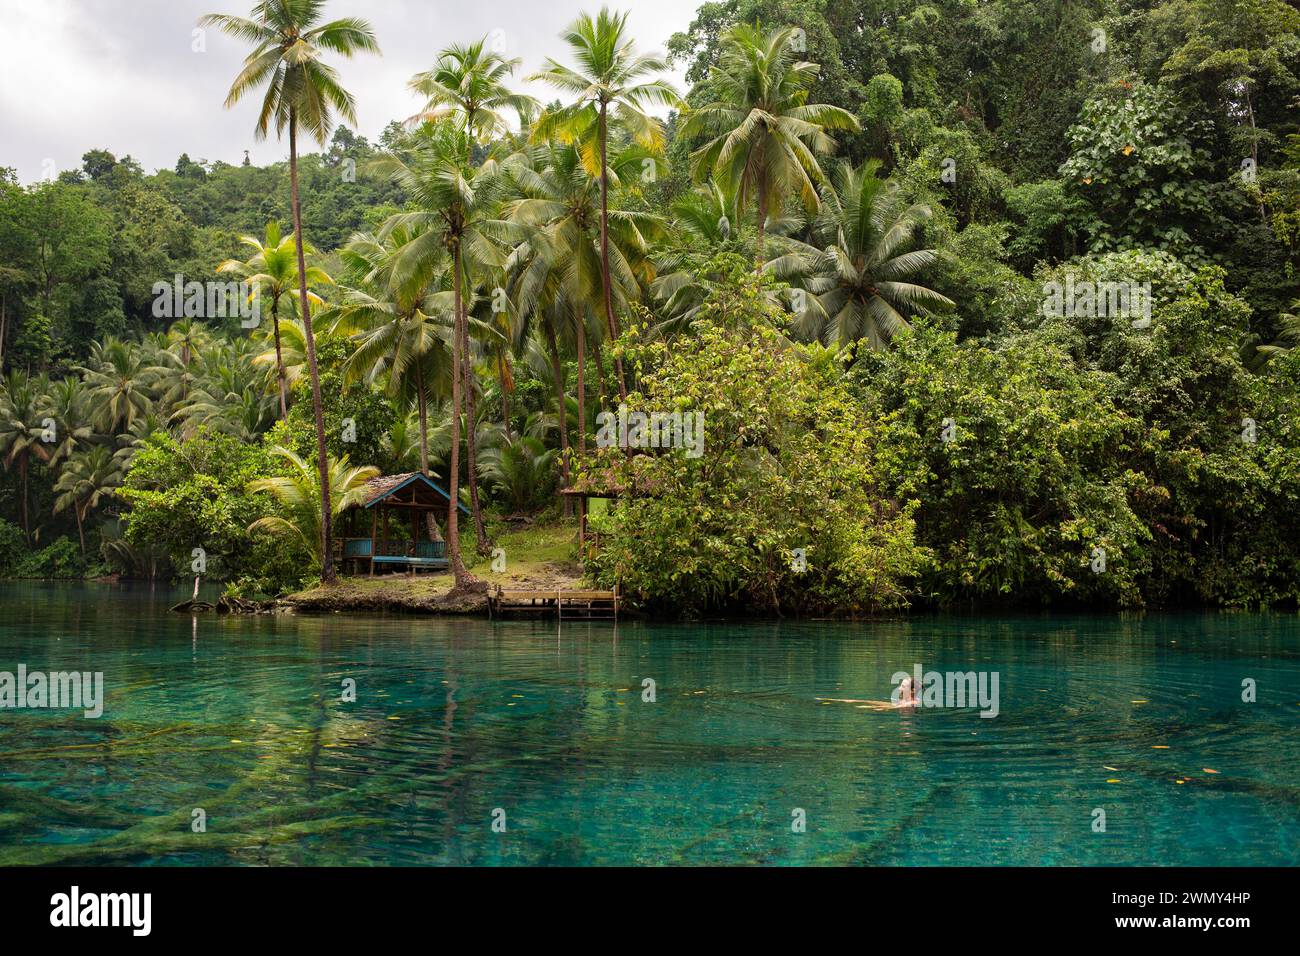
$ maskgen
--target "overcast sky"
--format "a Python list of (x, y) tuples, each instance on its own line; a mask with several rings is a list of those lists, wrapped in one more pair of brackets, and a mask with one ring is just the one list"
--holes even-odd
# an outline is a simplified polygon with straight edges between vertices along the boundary
[[(149, 172), (173, 165), (182, 151), (195, 160), (242, 162), (246, 148), (257, 165), (287, 157), (287, 144), (271, 138), (260, 143), (253, 138), (259, 98), (251, 95), (231, 110), (222, 109), (226, 94), (248, 47), (210, 29), (205, 36), (206, 52), (194, 52), (196, 21), (205, 12), (248, 14), (253, 0), (0, 0), (0, 167), (15, 167), (22, 182), (36, 181), (51, 163), (57, 171), (80, 167), (82, 153), (96, 147), (132, 156)], [(500, 31), (508, 55), (524, 59), (518, 77), (537, 70), (548, 55), (569, 62), (559, 33), (581, 10), (597, 11), (601, 0), (330, 0), (326, 16), (362, 16), (371, 20), (384, 56), (329, 57), (358, 101), (359, 131), (373, 142), (389, 120), (406, 118), (422, 105), (405, 87), (410, 75), (430, 68), (438, 48)], [(662, 52), (669, 35), (687, 27), (700, 0), (624, 0), (610, 5), (631, 11), (628, 27), (643, 52)], [(518, 83), (519, 87), (549, 100), (549, 88)], [(683, 87), (680, 71), (671, 77)]]

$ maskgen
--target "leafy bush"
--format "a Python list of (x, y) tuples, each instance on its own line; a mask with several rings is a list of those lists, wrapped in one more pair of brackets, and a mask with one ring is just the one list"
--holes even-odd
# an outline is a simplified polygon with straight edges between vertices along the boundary
[[(777, 320), (754, 283), (708, 302), (688, 341), (640, 343), (632, 333), (624, 340), (631, 366), (640, 371), (639, 391), (628, 395), (628, 411), (701, 413), (704, 417), (704, 449), (698, 458), (679, 450), (627, 456), (617, 447), (597, 449), (582, 469), (585, 480), (634, 489), (593, 522), (602, 535), (600, 551), (591, 567), (596, 578), (608, 586), (616, 581), (646, 604), (686, 613), (733, 609), (768, 611), (863, 611), (902, 606), (922, 555), (913, 543), (910, 509), (883, 494), (875, 449), (880, 432), (843, 387), (842, 368), (835, 355), (820, 347), (791, 347), (771, 325)], [(725, 314), (730, 329), (714, 323)]]
[[(934, 557), (923, 579), (923, 591), (941, 602), (1056, 602), (1140, 604), (1139, 582), (1149, 570), (1148, 533), (1129, 502), (1130, 496), (1150, 492), (1148, 480), (1124, 468), (1142, 429), (1116, 405), (1110, 377), (1078, 369), (1062, 347), (1029, 335), (1008, 341), (1001, 350), (957, 342), (951, 333), (921, 327), (900, 339), (892, 351), (861, 356), (851, 375), (860, 396), (884, 426), (879, 447), (887, 496), (916, 502), (917, 539)], [(1094, 572), (1095, 549), (1105, 550), (1105, 572)]]
[(311, 570), (310, 557), (286, 541), (248, 533), (250, 523), (276, 513), (273, 498), (248, 491), (251, 481), (280, 474), (282, 470), (270, 452), (227, 435), (201, 430), (195, 437), (183, 442), (161, 431), (151, 435), (136, 454), (120, 495), (131, 505), (124, 539), (141, 550), (152, 545), (164, 546), (174, 566), (184, 575), (194, 566), (194, 549), (203, 548), (207, 575), (218, 580), (248, 577), (255, 589), (272, 592), (296, 586)]

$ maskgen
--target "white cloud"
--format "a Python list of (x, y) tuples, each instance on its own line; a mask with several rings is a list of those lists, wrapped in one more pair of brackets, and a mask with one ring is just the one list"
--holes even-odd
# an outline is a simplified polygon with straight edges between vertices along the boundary
[[(258, 144), (252, 135), (259, 103), (254, 95), (227, 111), (222, 104), (247, 47), (210, 29), (203, 54), (190, 49), (197, 18), (207, 12), (248, 13), (252, 0), (0, 0), (0, 166), (15, 166), (23, 182), (37, 179), (47, 157), (60, 169), (79, 167), (81, 154), (92, 148), (106, 148), (118, 155), (130, 154), (147, 169), (172, 166), (183, 151), (195, 159), (241, 162), (246, 148), (256, 163), (272, 162), (285, 156), (287, 146), (273, 139)], [(597, 11), (600, 0), (483, 0), (477, 4), (456, 0), (334, 0), (326, 7), (326, 16), (363, 16), (372, 22), (385, 55), (331, 60), (358, 101), (360, 131), (373, 140), (390, 120), (405, 118), (422, 105), (405, 87), (410, 76), (431, 66), (436, 51), (450, 42), (468, 41), (500, 29), (508, 54), (523, 58), (519, 87), (545, 100), (554, 95), (542, 84), (524, 84), (521, 77), (540, 68), (547, 55), (565, 61), (568, 53), (558, 34), (582, 10)], [(662, 51), (669, 35), (688, 26), (699, 0), (632, 0), (612, 6), (630, 11), (629, 28), (642, 51)]]

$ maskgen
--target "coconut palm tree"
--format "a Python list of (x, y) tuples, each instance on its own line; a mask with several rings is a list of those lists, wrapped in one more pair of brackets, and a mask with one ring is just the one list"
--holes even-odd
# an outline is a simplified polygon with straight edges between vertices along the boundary
[(402, 274), (401, 282), (394, 281), (396, 259), (426, 224), (399, 224), (379, 237), (371, 234), (355, 234), (340, 254), (353, 276), (355, 287), (348, 287), (341, 303), (330, 311), (335, 332), (350, 334), (357, 347), (344, 366), (345, 382), (386, 378), (390, 395), (406, 395), (414, 400), (418, 415), (420, 471), (429, 476), (428, 407), (430, 396), (446, 388), (452, 367), (450, 340), (454, 334), (454, 319), (440, 290), (441, 275), (437, 258), (427, 257)]
[(842, 346), (865, 338), (873, 349), (883, 348), (894, 335), (908, 326), (907, 314), (952, 307), (952, 301), (930, 288), (908, 281), (937, 261), (934, 249), (909, 250), (920, 227), (933, 213), (925, 204), (907, 204), (895, 183), (877, 178), (878, 160), (870, 160), (856, 168), (846, 160), (836, 168), (833, 181), (822, 186), (820, 211), (810, 222), (808, 241), (783, 238), (784, 253), (766, 265), (776, 276), (793, 280), (803, 292), (803, 308), (797, 310), (794, 328), (802, 337)]
[[(519, 228), (519, 240), (505, 266), (509, 293), (517, 318), (516, 343), (534, 324), (542, 335), (551, 363), (556, 392), (557, 419), (561, 424), (561, 474), (567, 487), (570, 466), (568, 433), (564, 423), (565, 386), (559, 350), (560, 336), (573, 343), (578, 355), (578, 455), (585, 454), (586, 418), (586, 344), (590, 336), (598, 354), (602, 337), (599, 324), (591, 325), (589, 319), (602, 313), (604, 289), (599, 221), (600, 181), (583, 164), (580, 147), (550, 143), (523, 150), (504, 162), (513, 197), (503, 204), (503, 216)], [(649, 255), (649, 241), (663, 232), (664, 221), (646, 212), (607, 209), (606, 255), (611, 264), (615, 300), (621, 308), (640, 298), (653, 279), (653, 264)], [(607, 169), (615, 184), (641, 168), (646, 150), (635, 144), (614, 154)]]
[(43, 376), (33, 377), (14, 369), (0, 387), (0, 458), (7, 469), (16, 467), (19, 475), (22, 522), (25, 536), (30, 544), (31, 530), (28, 503), (28, 483), (30, 462), (33, 455), (43, 461), (48, 459), (47, 443), (42, 440), (47, 433), (40, 412), (49, 381)]
[[(680, 107), (682, 100), (673, 86), (665, 80), (647, 78), (669, 68), (662, 57), (636, 53), (634, 44), (626, 30), (627, 13), (615, 13), (604, 7), (595, 18), (584, 13), (561, 34), (579, 65), (575, 70), (548, 58), (544, 69), (533, 76), (576, 98), (572, 104), (544, 114), (534, 126), (533, 141), (556, 138), (581, 144), (588, 169), (600, 175), (600, 245), (604, 314), (611, 343), (620, 336), (613, 303), (608, 243), (608, 198), (609, 188), (608, 137), (611, 115), (642, 146), (656, 150), (662, 148), (663, 132), (660, 122), (646, 111), (655, 106)], [(621, 399), (626, 399), (626, 384), (621, 357), (615, 352), (615, 364)]]
[(791, 26), (763, 32), (757, 24), (736, 24), (724, 34), (719, 62), (710, 70), (707, 87), (715, 99), (687, 114), (678, 135), (688, 139), (704, 134), (711, 138), (691, 154), (693, 176), (700, 182), (710, 176), (733, 187), (740, 209), (755, 203), (757, 214), (757, 262), (762, 264), (768, 215), (779, 215), (785, 195), (797, 192), (808, 210), (817, 207), (816, 185), (824, 178), (816, 156), (832, 152), (836, 145), (828, 130), (859, 130), (855, 115), (837, 106), (806, 103), (810, 88), (821, 70), (818, 64), (796, 59), (797, 29)]
[(146, 414), (153, 404), (154, 397), (153, 386), (162, 372), (162, 367), (151, 363), (142, 347), (133, 343), (110, 337), (101, 342), (92, 343), (89, 365), (81, 368), (91, 404), (96, 409), (94, 423), (102, 432), (111, 433), (129, 428), (135, 419)]
[(69, 459), (81, 443), (89, 440), (94, 432), (89, 419), (87, 391), (80, 377), (70, 376), (52, 383), (40, 409), (42, 420), (49, 419), (53, 442), (47, 443), (47, 463), (52, 470)]
[(529, 126), (539, 107), (537, 100), (530, 96), (511, 92), (504, 82), (522, 63), (519, 59), (508, 59), (498, 52), (490, 50), (485, 37), (471, 44), (453, 44), (440, 52), (433, 69), (416, 75), (409, 82), (410, 89), (428, 98), (424, 111), (411, 118), (412, 122), (439, 121), (450, 116), (459, 118), (469, 137), (467, 162), (472, 163), (472, 151), (475, 144), (510, 133), (505, 111), (513, 111), (521, 127)]
[(323, 511), (317, 475), (313, 473), (313, 467), (292, 451), (278, 446), (271, 451), (288, 462), (289, 474), (255, 480), (248, 485), (249, 493), (268, 492), (275, 498), (283, 514), (263, 517), (248, 526), (249, 533), (261, 531), (299, 541), (323, 569), (325, 556), (320, 550), (326, 538), (321, 529), (321, 524), (332, 524), (343, 511), (365, 499), (366, 483), (380, 474), (374, 466), (352, 467), (346, 455), (339, 459), (329, 458), (330, 487), (337, 492), (331, 502), (329, 523), (322, 520)]
[(53, 488), (57, 495), (53, 512), (57, 514), (68, 508), (72, 509), (77, 522), (82, 558), (86, 556), (84, 524), (89, 511), (98, 506), (103, 498), (111, 496), (122, 483), (125, 476), (109, 445), (94, 445), (87, 449), (73, 454), (61, 472)]
[[(505, 257), (496, 241), (509, 230), (508, 224), (492, 218), (500, 176), (497, 162), (490, 158), (474, 170), (464, 164), (466, 133), (452, 124), (426, 124), (409, 137), (401, 153), (390, 154), (376, 161), (375, 168), (390, 175), (412, 199), (419, 211), (396, 214), (385, 223), (380, 236), (404, 229), (412, 237), (392, 259), (389, 281), (400, 288), (428, 268), (447, 268), (451, 275), (454, 328), (452, 354), (452, 423), (447, 544), (448, 559), (458, 588), (474, 583), (461, 558), (458, 519), (461, 417), (464, 409), (464, 364), (470, 362), (467, 301), (476, 285), (475, 277), (503, 266)], [(481, 509), (473, 508), (481, 546), (487, 543), (481, 527)], [(467, 434), (468, 448), (473, 449), (473, 431)], [(471, 482), (477, 481), (471, 461)]]
[[(280, 419), (287, 418), (288, 387), (282, 351), (280, 317), (282, 302), (287, 299), (290, 307), (296, 307), (297, 297), (303, 293), (298, 278), (297, 242), (294, 236), (281, 236), (279, 224), (273, 221), (268, 223), (263, 241), (254, 236), (242, 236), (240, 242), (254, 252), (247, 260), (227, 259), (218, 266), (218, 272), (236, 274), (245, 282), (254, 287), (263, 301), (269, 303), (273, 331), (275, 363), (280, 405)], [(310, 265), (307, 270), (307, 284), (329, 284), (334, 281), (324, 270)], [(321, 303), (320, 298), (308, 290), (308, 301), (313, 307)], [(317, 251), (308, 243), (304, 255), (313, 256)]]
[[(266, 85), (255, 133), (259, 139), (266, 137), (273, 121), (277, 134), (289, 133), (291, 203), (298, 265), (299, 296), (312, 389), (321, 495), (328, 511), (330, 489), (322, 403), (307, 288), (308, 281), (299, 190), (297, 136), (301, 128), (324, 146), (332, 128), (335, 111), (356, 125), (355, 98), (339, 84), (337, 72), (323, 61), (323, 53), (332, 52), (349, 58), (358, 52), (380, 52), (372, 29), (366, 20), (351, 17), (321, 23), (322, 0), (265, 0), (254, 7), (251, 18), (212, 13), (199, 19), (200, 26), (213, 26), (234, 37), (255, 44), (230, 88), (225, 105), (229, 109), (260, 84)], [(322, 579), (330, 583), (334, 578), (330, 521), (321, 523)]]

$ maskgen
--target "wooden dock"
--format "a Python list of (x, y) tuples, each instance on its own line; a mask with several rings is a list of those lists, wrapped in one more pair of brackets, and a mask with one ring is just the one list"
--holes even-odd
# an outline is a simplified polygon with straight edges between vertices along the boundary
[(493, 618), (514, 615), (535, 615), (556, 616), (559, 620), (568, 619), (597, 620), (602, 619), (617, 620), (620, 604), (619, 590), (577, 590), (505, 589), (498, 587), (489, 593), (489, 611)]

